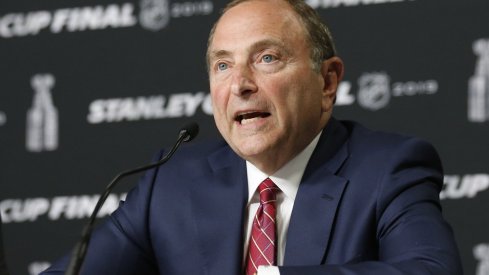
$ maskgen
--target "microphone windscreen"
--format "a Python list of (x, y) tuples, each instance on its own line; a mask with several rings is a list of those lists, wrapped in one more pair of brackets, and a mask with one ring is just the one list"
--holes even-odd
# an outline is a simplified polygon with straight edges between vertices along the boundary
[(180, 138), (182, 135), (186, 135), (186, 136), (183, 141), (186, 142), (190, 141), (196, 137), (199, 132), (199, 127), (197, 123), (195, 122), (190, 122), (182, 127), (180, 131)]

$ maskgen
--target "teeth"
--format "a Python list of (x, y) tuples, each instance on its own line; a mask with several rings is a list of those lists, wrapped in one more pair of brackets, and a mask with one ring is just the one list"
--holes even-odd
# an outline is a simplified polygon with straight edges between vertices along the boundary
[(255, 117), (251, 118), (244, 118), (241, 120), (241, 124), (244, 125), (251, 123), (261, 118), (262, 117)]
[(243, 114), (237, 116), (236, 120), (242, 124), (243, 125), (251, 123), (261, 118), (264, 118), (269, 116), (270, 114), (268, 113), (253, 112), (249, 113)]

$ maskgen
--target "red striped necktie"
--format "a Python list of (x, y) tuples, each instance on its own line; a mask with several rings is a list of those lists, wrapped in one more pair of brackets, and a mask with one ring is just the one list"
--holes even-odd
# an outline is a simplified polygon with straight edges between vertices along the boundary
[(257, 272), (258, 266), (263, 265), (276, 265), (276, 226), (275, 222), (276, 214), (276, 209), (275, 205), (276, 197), (276, 193), (279, 189), (268, 177), (257, 187), (260, 194), (260, 204), (253, 221), (250, 239), (248, 249), (248, 254), (246, 268), (246, 275), (252, 275)]

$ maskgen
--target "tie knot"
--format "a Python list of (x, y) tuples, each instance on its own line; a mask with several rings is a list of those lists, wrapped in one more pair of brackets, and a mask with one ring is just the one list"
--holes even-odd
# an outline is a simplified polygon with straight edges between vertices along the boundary
[(276, 200), (276, 193), (279, 189), (280, 190), (270, 178), (266, 178), (258, 187), (258, 188), (260, 195), (260, 204), (274, 203)]

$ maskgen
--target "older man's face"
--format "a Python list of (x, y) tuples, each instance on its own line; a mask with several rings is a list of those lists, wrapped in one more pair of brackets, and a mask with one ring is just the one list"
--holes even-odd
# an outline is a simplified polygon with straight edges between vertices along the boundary
[(228, 10), (219, 21), (209, 48), (209, 68), (210, 84), (215, 121), (220, 132), (233, 149), (242, 157), (250, 161), (263, 171), (270, 174), (274, 172), (301, 151), (325, 125), (330, 116), (332, 103), (335, 91), (328, 90), (325, 79), (327, 69), (316, 73), (313, 69), (309, 47), (304, 29), (300, 23), (298, 17), (284, 1), (271, 0), (269, 1), (251, 1), (242, 3)]

